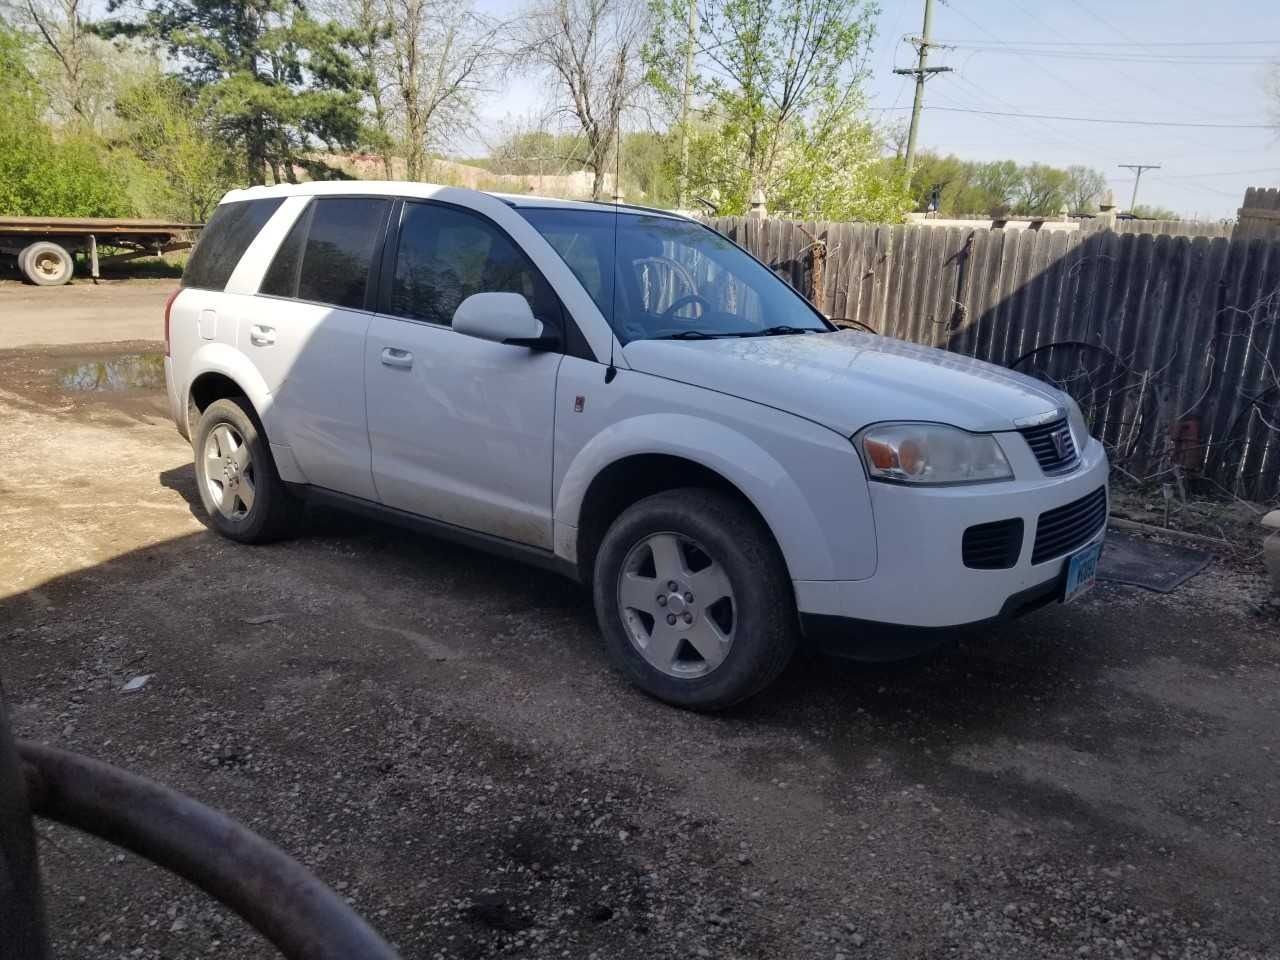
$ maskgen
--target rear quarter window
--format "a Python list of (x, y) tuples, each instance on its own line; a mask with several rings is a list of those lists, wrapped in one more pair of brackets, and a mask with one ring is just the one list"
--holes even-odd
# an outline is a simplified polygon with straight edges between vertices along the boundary
[(303, 212), (278, 250), (259, 290), (264, 294), (357, 309), (365, 306), (367, 288), (374, 257), (378, 251), (391, 201), (361, 197), (326, 197), (312, 200), (307, 210)]
[(284, 198), (264, 198), (260, 199), (222, 203), (216, 210), (202, 231), (184, 271), (182, 285), (186, 287), (222, 291), (240, 259), (260, 230), (282, 204)]

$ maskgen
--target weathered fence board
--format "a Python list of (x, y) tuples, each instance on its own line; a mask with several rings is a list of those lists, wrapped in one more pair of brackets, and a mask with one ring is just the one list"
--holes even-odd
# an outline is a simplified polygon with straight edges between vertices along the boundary
[(789, 223), (725, 218), (711, 224), (754, 254), (811, 297), (815, 259), (825, 251), (819, 300), (827, 314), (890, 335), (968, 354), (1052, 380), (1076, 396), (1119, 467), (1141, 479), (1203, 482), (1243, 496), (1270, 501), (1280, 493), (1280, 240), (1230, 239), (1218, 232), (1020, 231), (847, 223)]

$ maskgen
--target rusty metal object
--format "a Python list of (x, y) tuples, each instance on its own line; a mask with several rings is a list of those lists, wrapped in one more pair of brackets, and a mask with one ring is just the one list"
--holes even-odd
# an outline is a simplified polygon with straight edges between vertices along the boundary
[[(336, 894), (286, 854), (226, 816), (160, 784), (94, 760), (49, 747), (20, 741), (18, 746), (32, 812), (107, 840), (176, 873), (230, 908), (292, 960), (397, 960), (397, 953)], [(38, 931), (43, 927), (40, 912), (28, 907), (27, 928)], [(44, 953), (4, 953), (18, 960), (44, 960)], [(0, 830), (9, 829), (22, 818), (0, 816)], [(4, 920), (4, 897), (0, 895), (0, 928)], [(0, 752), (7, 739), (5, 729), (0, 729)], [(17, 878), (33, 885), (30, 874)], [(17, 918), (21, 922), (23, 907), (19, 902)]]
[(0, 686), (0, 940), (6, 960), (45, 960), (49, 957), (44, 931), (44, 913), (33, 829), (23, 774), (10, 729), (4, 694)]
[(101, 218), (0, 217), (0, 234), (82, 235), (92, 233), (98, 236), (140, 234), (148, 235), (165, 234), (183, 234), (199, 231), (203, 225), (198, 224), (159, 220)]

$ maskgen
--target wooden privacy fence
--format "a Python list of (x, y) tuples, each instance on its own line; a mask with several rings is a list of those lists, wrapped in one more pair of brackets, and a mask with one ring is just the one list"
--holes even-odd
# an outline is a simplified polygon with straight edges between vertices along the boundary
[(891, 336), (952, 350), (1013, 368), (1057, 384), (1078, 400), (1095, 434), (1108, 445), (1114, 465), (1138, 480), (1211, 485), (1249, 499), (1272, 500), (1280, 494), (1280, 241), (1137, 234), (1016, 231), (721, 218), (710, 224), (772, 267), (829, 316)]

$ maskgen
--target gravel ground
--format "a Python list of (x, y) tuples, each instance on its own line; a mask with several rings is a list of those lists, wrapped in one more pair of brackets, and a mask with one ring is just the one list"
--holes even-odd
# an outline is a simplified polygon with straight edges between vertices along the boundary
[[(0, 665), (20, 735), (89, 754), (155, 778), (228, 812), (297, 856), (356, 906), (408, 958), (597, 958), (1276, 957), (1280, 936), (1280, 620), (1258, 611), (1264, 588), (1259, 568), (1216, 564), (1170, 597), (1104, 585), (1077, 604), (963, 638), (923, 661), (877, 668), (803, 656), (766, 695), (717, 718), (677, 712), (634, 693), (605, 665), (585, 593), (552, 575), (361, 521), (319, 514), (304, 538), (262, 549), (234, 545), (206, 531), (195, 503), (189, 449), (166, 421), (156, 388), (74, 374), (78, 364), (157, 350), (155, 343), (0, 352)], [(141, 861), (63, 828), (44, 826), (41, 850), (57, 956), (83, 958), (269, 958), (271, 949), (213, 902)], [(146, 381), (146, 361), (114, 366)], [(152, 677), (138, 693), (120, 689), (140, 675)]]

